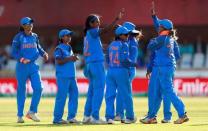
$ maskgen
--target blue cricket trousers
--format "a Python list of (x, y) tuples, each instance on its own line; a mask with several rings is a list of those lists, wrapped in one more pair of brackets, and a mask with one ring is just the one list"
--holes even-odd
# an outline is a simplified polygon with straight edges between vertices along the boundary
[[(121, 103), (125, 112), (126, 118), (132, 120), (134, 119), (133, 102), (131, 86), (129, 75), (129, 70), (125, 68), (109, 68), (107, 73), (106, 84), (106, 92), (105, 96), (106, 106), (106, 116), (105, 114), (106, 120), (110, 119), (114, 119), (115, 115), (115, 113), (114, 102), (117, 94), (118, 94), (122, 97), (120, 97)], [(117, 93), (116, 91), (117, 89)]]
[[(153, 114), (157, 114), (155, 113), (159, 110), (161, 102), (162, 99), (156, 102), (154, 102), (154, 98), (155, 98), (154, 96), (156, 95), (157, 87), (158, 89), (160, 85), (158, 83), (158, 79), (156, 79), (160, 77), (158, 71), (155, 69), (154, 69), (151, 74), (151, 75), (148, 88), (148, 112), (147, 117), (153, 117), (152, 113)], [(171, 103), (169, 99), (165, 98), (165, 96), (163, 96), (163, 109), (164, 119), (167, 120), (171, 120), (172, 114), (170, 110), (171, 110)], [(155, 110), (153, 110), (153, 107), (155, 107)], [(154, 117), (156, 117), (155, 115)]]
[[(116, 100), (116, 116), (120, 116), (123, 120), (124, 116), (124, 108), (122, 104), (121, 98), (119, 97), (122, 97), (118, 94), (117, 93)], [(131, 68), (130, 67), (129, 72), (130, 77), (129, 77), (131, 85), (131, 90), (132, 88), (132, 82), (136, 75), (136, 68), (134, 67), (135, 68)]]
[(87, 95), (87, 99), (85, 105), (84, 111), (84, 115), (89, 117), (90, 116), (97, 120), (101, 118), (99, 118), (99, 113), (102, 103), (104, 94), (105, 82), (105, 71), (103, 62), (94, 62), (92, 63), (88, 63), (86, 66), (84, 74), (88, 78), (89, 82), (89, 86)]
[(17, 92), (17, 107), (18, 111), (17, 115), (18, 117), (22, 117), (24, 114), (23, 115), (25, 101), (26, 97), (26, 83), (28, 79), (31, 81), (31, 85), (33, 89), (33, 91), (31, 103), (29, 111), (35, 113), (37, 113), (38, 109), (38, 105), (40, 101), (42, 90), (41, 80), (40, 76), (39, 67), (36, 63), (30, 62), (32, 63), (25, 64), (18, 62), (17, 61), (16, 68), (16, 78), (18, 83)]
[(57, 81), (58, 89), (56, 96), (54, 112), (54, 118), (53, 122), (57, 122), (61, 121), (63, 116), (65, 104), (66, 102), (67, 95), (69, 96), (68, 105), (68, 115), (67, 120), (73, 119), (76, 115), (78, 106), (78, 90), (77, 83), (75, 77), (69, 78), (61, 77), (57, 77)]
[(162, 99), (169, 101), (172, 103), (177, 112), (179, 117), (183, 117), (185, 113), (185, 107), (183, 103), (179, 97), (177, 95), (173, 86), (173, 80), (175, 69), (175, 67), (169, 66), (158, 67), (160, 66), (156, 67), (153, 67), (153, 72), (155, 72), (157, 77), (155, 78), (156, 80), (156, 85), (157, 85), (155, 93), (153, 97), (152, 98), (153, 103), (155, 103), (152, 108), (153, 109), (152, 113), (153, 112), (149, 117), (151, 118), (155, 116), (157, 116), (156, 115), (158, 111), (159, 107), (156, 106), (161, 105), (157, 103), (160, 103)]

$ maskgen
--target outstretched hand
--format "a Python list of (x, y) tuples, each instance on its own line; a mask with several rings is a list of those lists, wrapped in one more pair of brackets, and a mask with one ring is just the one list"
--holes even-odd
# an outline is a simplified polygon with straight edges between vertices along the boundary
[(118, 20), (122, 19), (123, 16), (125, 12), (125, 9), (123, 7), (122, 10), (121, 10), (116, 18)]
[(156, 14), (155, 11), (155, 4), (154, 0), (152, 0), (151, 12), (153, 16), (154, 15)]

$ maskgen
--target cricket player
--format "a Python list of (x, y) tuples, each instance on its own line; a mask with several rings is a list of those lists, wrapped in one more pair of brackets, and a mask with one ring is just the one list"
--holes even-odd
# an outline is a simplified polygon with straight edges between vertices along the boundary
[[(139, 38), (141, 38), (142, 34), (141, 32), (135, 29), (136, 27), (134, 23), (130, 22), (125, 22), (124, 24), (123, 22), (123, 26), (127, 28), (130, 31), (128, 39), (129, 51), (129, 57), (132, 62), (137, 63), (138, 54)], [(116, 97), (116, 116), (114, 120), (123, 122), (124, 114), (123, 106), (121, 105), (122, 101), (121, 103), (121, 97), (120, 99), (118, 94)], [(136, 67), (131, 67), (129, 68), (130, 78), (131, 85), (132, 87), (132, 82), (136, 75)]]
[(31, 119), (36, 122), (37, 122), (41, 121), (37, 115), (38, 109), (38, 105), (40, 101), (42, 90), (41, 80), (40, 76), (39, 67), (36, 63), (36, 61), (40, 55), (46, 60), (48, 60), (48, 55), (42, 48), (39, 41), (38, 35), (32, 32), (34, 20), (28, 17), (25, 17), (20, 20), (20, 30), (18, 34), (14, 37), (12, 44), (12, 57), (16, 59), (17, 60), (16, 69), (16, 78), (18, 82), (17, 93), (17, 106), (18, 112), (17, 114), (18, 118), (17, 122), (20, 123), (24, 123), (23, 114), (24, 107), (26, 96), (26, 83), (28, 79), (32, 82), (31, 83), (33, 89), (33, 93), (30, 108), (26, 116), (27, 118)]
[(116, 40), (111, 43), (108, 49), (107, 58), (108, 68), (106, 80), (106, 92), (105, 96), (106, 106), (106, 113), (105, 117), (108, 124), (113, 124), (115, 115), (114, 102), (117, 94), (121, 95), (121, 104), (122, 104), (124, 108), (123, 108), (126, 112), (126, 118), (124, 122), (124, 123), (128, 124), (137, 122), (136, 121), (136, 119), (134, 115), (133, 106), (133, 102), (131, 86), (131, 82), (129, 72), (129, 67), (134, 67), (136, 64), (130, 60), (129, 53), (129, 47), (128, 42), (129, 32), (130, 32), (126, 27), (120, 26), (115, 30), (116, 38)]
[(151, 106), (152, 110), (152, 111), (148, 117), (148, 119), (140, 120), (140, 122), (147, 124), (151, 124), (152, 119), (154, 119), (159, 109), (158, 108), (158, 102), (161, 103), (162, 98), (166, 99), (172, 103), (178, 114), (179, 118), (173, 123), (177, 124), (181, 124), (188, 121), (189, 119), (186, 114), (184, 105), (180, 98), (177, 95), (174, 89), (173, 84), (174, 73), (176, 68), (176, 59), (174, 51), (175, 52), (179, 52), (178, 44), (177, 43), (174, 29), (173, 28), (173, 24), (170, 20), (166, 19), (162, 19), (164, 20), (159, 21), (159, 36), (155, 38), (151, 39), (147, 47), (150, 51), (155, 53), (154, 64), (152, 71), (152, 76), (154, 76), (154, 85), (151, 85), (156, 89), (155, 92), (152, 97), (152, 102), (155, 105)]
[[(155, 78), (154, 74), (152, 75), (151, 76), (153, 65), (154, 67), (154, 62), (155, 52), (151, 52), (150, 61), (149, 66), (148, 64), (146, 76), (148, 78), (150, 78), (148, 89), (148, 112), (147, 116), (140, 121), (143, 121), (148, 120), (148, 117), (151, 113), (153, 108), (151, 107), (155, 106), (157, 107), (156, 110), (159, 110), (160, 104), (160, 102), (158, 102), (158, 104), (152, 102), (154, 101), (152, 96), (153, 96), (155, 92), (157, 87), (154, 86), (155, 81), (154, 77)], [(164, 119), (160, 122), (163, 123), (170, 123), (172, 115), (171, 110), (171, 103), (169, 99), (165, 98), (163, 98), (163, 109)], [(161, 30), (159, 30), (160, 24), (160, 22), (163, 20), (158, 19), (158, 18), (155, 13), (155, 9), (154, 0), (152, 3), (152, 7), (151, 11), (152, 13), (152, 17), (154, 25), (155, 28), (159, 35)], [(179, 46), (177, 46), (174, 52), (174, 54), (176, 61), (180, 58), (180, 53), (178, 47)], [(154, 118), (148, 121), (152, 124), (157, 123), (157, 120), (155, 115), (155, 118)]]
[(105, 122), (99, 117), (99, 113), (103, 98), (104, 93), (105, 81), (104, 57), (100, 35), (108, 31), (115, 25), (117, 21), (121, 19), (123, 15), (123, 12), (120, 12), (112, 24), (102, 29), (100, 29), (100, 18), (98, 15), (94, 15), (94, 14), (88, 16), (85, 23), (85, 27), (84, 34), (85, 32), (84, 43), (84, 50), (83, 48), (84, 54), (85, 63), (86, 65), (84, 71), (85, 76), (88, 78), (89, 82), (89, 86), (87, 95), (87, 99), (85, 105), (83, 123), (86, 123), (101, 124)]
[[(56, 124), (79, 123), (78, 122), (75, 117), (76, 117), (77, 110), (78, 106), (78, 89), (76, 79), (76, 70), (75, 63), (78, 59), (78, 57), (77, 56), (73, 54), (72, 47), (70, 46), (71, 38), (73, 32), (67, 29), (62, 29), (59, 33), (59, 43), (55, 50), (54, 55), (55, 59), (56, 71), (56, 81), (57, 79), (58, 90), (56, 96), (54, 111), (54, 118), (53, 123)], [(64, 111), (67, 95), (69, 96), (68, 105), (68, 115), (67, 120), (62, 119)]]

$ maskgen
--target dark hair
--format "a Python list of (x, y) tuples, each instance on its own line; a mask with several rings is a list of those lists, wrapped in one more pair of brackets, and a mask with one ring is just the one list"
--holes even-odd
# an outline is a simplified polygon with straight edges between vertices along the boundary
[(115, 40), (120, 40), (120, 37), (116, 35), (115, 38)]
[(86, 35), (87, 31), (88, 30), (92, 28), (90, 25), (90, 23), (92, 23), (99, 18), (99, 15), (94, 14), (90, 14), (87, 18), (85, 22), (84, 35)]
[(58, 43), (63, 43), (63, 41), (60, 37), (58, 40)]
[(176, 34), (177, 34), (176, 29), (172, 29), (171, 31), (170, 29), (170, 34), (169, 34), (173, 39), (177, 40), (178, 38)]
[(24, 29), (21, 25), (19, 28), (19, 32), (23, 32), (24, 30)]

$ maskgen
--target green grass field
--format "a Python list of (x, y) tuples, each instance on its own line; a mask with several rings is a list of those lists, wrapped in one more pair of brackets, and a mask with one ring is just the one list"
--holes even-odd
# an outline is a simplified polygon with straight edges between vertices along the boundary
[[(0, 131), (5, 131), (9, 130), (14, 131), (50, 131), (54, 130), (59, 131), (65, 130), (76, 131), (151, 131), (191, 131), (208, 131), (208, 98), (204, 97), (202, 98), (194, 97), (192, 98), (182, 98), (186, 106), (187, 111), (190, 118), (190, 122), (180, 125), (174, 125), (173, 123), (165, 124), (145, 125), (138, 122), (134, 124), (129, 125), (117, 123), (113, 125), (59, 125), (52, 125), (52, 118), (54, 102), (54, 98), (42, 98), (39, 108), (39, 115), (42, 121), (39, 123), (32, 122), (32, 121), (25, 118), (25, 124), (16, 124), (16, 98), (0, 98)], [(147, 111), (147, 98), (134, 97), (135, 112), (138, 119), (145, 115)], [(79, 99), (79, 107), (77, 117), (78, 120), (82, 120), (84, 107), (85, 98), (83, 97)], [(103, 102), (101, 113), (101, 117), (105, 116), (104, 115), (105, 107), (105, 103)], [(28, 110), (30, 99), (28, 98), (26, 102), (25, 112)], [(158, 119), (159, 123), (162, 118), (162, 107), (159, 113)], [(177, 117), (175, 110), (172, 107), (173, 115), (173, 122)], [(65, 109), (65, 113), (64, 118), (66, 118), (67, 109)]]

